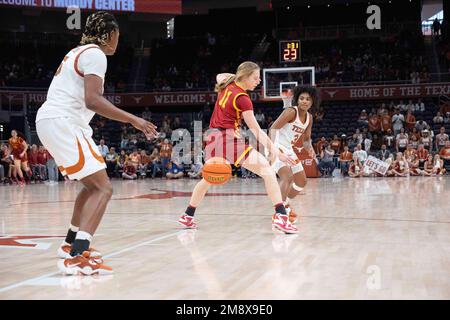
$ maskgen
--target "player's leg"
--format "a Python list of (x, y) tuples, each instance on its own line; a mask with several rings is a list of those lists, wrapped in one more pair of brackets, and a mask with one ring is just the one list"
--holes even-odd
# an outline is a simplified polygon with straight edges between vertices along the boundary
[(23, 185), (25, 184), (23, 173), (21, 169), (21, 160), (14, 160), (14, 169), (15, 171), (14, 176), (16, 179), (17, 175), (18, 175), (20, 179), (20, 184)]
[(284, 204), (283, 204), (281, 191), (277, 181), (276, 175), (274, 170), (270, 165), (266, 158), (260, 153), (252, 149), (249, 154), (242, 164), (243, 167), (263, 178), (267, 193), (275, 208), (275, 218), (273, 221), (273, 226), (279, 230), (286, 233), (297, 233), (298, 231), (289, 221), (287, 213)]
[[(200, 204), (204, 198), (210, 186), (210, 184), (205, 179), (201, 179), (195, 186), (188, 206), (183, 215), (179, 218), (178, 223), (179, 223), (187, 228), (196, 228), (197, 226), (194, 220), (195, 210)], [(211, 159), (207, 161), (206, 160), (205, 165), (212, 162)]]

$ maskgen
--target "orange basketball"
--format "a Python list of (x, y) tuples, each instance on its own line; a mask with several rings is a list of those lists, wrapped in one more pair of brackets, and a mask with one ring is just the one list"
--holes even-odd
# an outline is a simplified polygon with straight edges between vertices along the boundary
[(232, 172), (231, 166), (227, 163), (225, 159), (218, 157), (214, 157), (206, 164), (204, 166), (202, 170), (202, 177), (209, 183), (215, 185), (221, 185), (226, 183), (231, 178)]

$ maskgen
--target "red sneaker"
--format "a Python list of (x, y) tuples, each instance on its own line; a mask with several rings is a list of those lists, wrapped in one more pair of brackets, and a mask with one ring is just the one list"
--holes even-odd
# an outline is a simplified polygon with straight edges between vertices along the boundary
[(273, 220), (272, 225), (273, 229), (283, 232), (287, 234), (293, 234), (298, 233), (298, 229), (290, 222), (287, 215), (283, 215), (278, 213), (276, 213)]
[(58, 262), (58, 267), (61, 272), (68, 275), (94, 275), (96, 274), (101, 275), (105, 275), (112, 274), (113, 272), (112, 268), (101, 263), (99, 263), (94, 259), (89, 257), (89, 252), (85, 251), (82, 255), (75, 256), (68, 259), (60, 260)]
[(185, 228), (190, 229), (196, 229), (197, 227), (197, 226), (194, 220), (194, 217), (192, 217), (186, 214), (183, 214), (178, 220), (177, 222), (185, 227)]

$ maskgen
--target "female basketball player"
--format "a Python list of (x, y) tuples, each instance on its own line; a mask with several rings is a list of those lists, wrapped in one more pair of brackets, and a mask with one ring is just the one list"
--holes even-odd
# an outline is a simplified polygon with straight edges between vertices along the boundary
[(119, 27), (113, 15), (99, 10), (88, 17), (80, 45), (67, 54), (55, 74), (47, 94), (47, 100), (38, 111), (36, 122), (37, 133), (42, 143), (53, 156), (61, 171), (68, 175), (71, 180), (81, 180), (82, 188), (76, 199), (70, 227), (65, 242), (58, 250), (59, 256), (66, 258), (58, 263), (60, 270), (67, 274), (104, 274), (111, 273), (112, 269), (102, 264), (100, 260), (93, 259), (101, 254), (89, 248), (93, 236), (102, 218), (113, 191), (105, 169), (106, 165), (92, 138), (92, 130), (88, 124), (96, 113), (108, 118), (130, 124), (143, 132), (149, 140), (157, 133), (153, 124), (124, 111), (116, 107), (103, 97), (103, 87), (107, 64), (106, 55), (113, 55), (117, 47), (119, 36)]
[[(205, 154), (206, 164), (213, 163), (213, 157), (223, 157), (229, 162), (253, 172), (263, 178), (268, 195), (275, 207), (275, 218), (272, 223), (273, 227), (285, 233), (298, 233), (297, 228), (291, 224), (288, 218), (285, 207), (282, 202), (281, 194), (274, 171), (265, 157), (247, 144), (241, 136), (239, 130), (242, 118), (260, 143), (271, 152), (272, 159), (278, 157), (282, 161), (294, 166), (295, 162), (286, 155), (279, 152), (267, 135), (262, 131), (254, 116), (253, 105), (246, 90), (252, 91), (260, 82), (260, 69), (257, 64), (248, 61), (240, 64), (235, 75), (230, 75), (216, 79), (220, 82), (216, 85), (217, 99), (210, 123), (210, 132), (208, 133)], [(196, 209), (203, 199), (211, 184), (202, 179), (195, 187), (188, 207), (183, 215), (179, 218), (178, 222), (187, 228), (195, 228), (194, 215)]]
[(23, 176), (23, 171), (27, 172), (30, 177), (32, 176), (31, 170), (28, 166), (28, 158), (27, 154), (28, 146), (23, 136), (19, 136), (17, 130), (12, 130), (11, 137), (8, 141), (11, 149), (11, 153), (14, 159), (13, 177), (17, 182), (17, 176), (18, 174), (20, 179), (19, 183), (21, 186), (25, 185), (24, 174)]
[(296, 213), (290, 208), (290, 204), (295, 197), (302, 191), (306, 184), (306, 175), (301, 162), (292, 148), (302, 141), (302, 145), (308, 152), (311, 158), (315, 158), (315, 153), (311, 141), (311, 132), (313, 120), (312, 114), (308, 112), (313, 105), (316, 110), (319, 106), (319, 96), (318, 91), (315, 87), (309, 86), (298, 86), (293, 89), (291, 107), (285, 108), (270, 128), (270, 136), (277, 149), (295, 160), (296, 164), (291, 167), (277, 159), (272, 165), (275, 171), (281, 179), (280, 186), (282, 197), (292, 223), (296, 221)]

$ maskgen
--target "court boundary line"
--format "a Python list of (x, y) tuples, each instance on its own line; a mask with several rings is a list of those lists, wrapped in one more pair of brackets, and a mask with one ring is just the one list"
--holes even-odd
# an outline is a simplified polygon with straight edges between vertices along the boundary
[[(166, 239), (179, 234), (183, 231), (182, 229), (175, 232), (161, 236), (142, 242), (126, 247), (118, 251), (116, 251), (104, 256), (103, 258), (107, 258), (116, 256), (122, 253), (133, 250), (142, 246), (147, 245), (151, 243)], [(41, 276), (33, 277), (33, 278), (17, 282), (5, 287), (0, 288), (0, 294), (27, 284), (44, 279), (62, 273), (59, 271), (55, 271), (57, 272), (48, 273)]]

